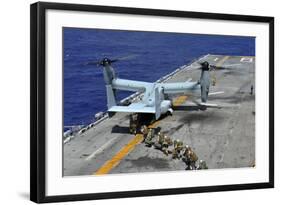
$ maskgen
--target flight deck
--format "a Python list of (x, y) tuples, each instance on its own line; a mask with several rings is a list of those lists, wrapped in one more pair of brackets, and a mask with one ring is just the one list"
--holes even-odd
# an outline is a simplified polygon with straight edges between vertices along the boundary
[[(255, 56), (238, 56), (206, 55), (196, 61), (208, 61), (210, 64), (215, 65), (219, 68), (229, 65), (233, 65), (231, 69), (227, 70), (219, 69), (209, 72), (212, 80), (208, 102), (221, 105), (222, 109), (212, 108), (203, 111), (190, 108), (190, 110), (180, 111), (175, 110), (172, 115), (163, 116), (158, 120), (148, 126), (152, 128), (156, 128), (174, 140), (178, 139), (192, 148), (200, 159), (205, 160), (209, 169), (255, 167)], [(71, 176), (105, 174), (170, 171), (185, 170), (186, 166), (182, 160), (178, 159), (172, 159), (171, 155), (167, 156), (157, 149), (145, 146), (142, 134), (130, 134), (129, 129), (129, 113), (116, 113), (113, 117), (109, 118), (108, 117), (83, 132), (77, 132), (74, 137), (63, 144), (63, 172), (64, 176)], [(194, 69), (196, 62), (191, 63), (183, 66), (171, 75), (165, 82), (184, 82), (190, 79), (196, 82), (200, 77), (200, 72)], [(173, 106), (182, 106), (192, 102), (196, 96), (184, 95), (173, 95)], [(210, 93), (220, 93), (214, 96)]]

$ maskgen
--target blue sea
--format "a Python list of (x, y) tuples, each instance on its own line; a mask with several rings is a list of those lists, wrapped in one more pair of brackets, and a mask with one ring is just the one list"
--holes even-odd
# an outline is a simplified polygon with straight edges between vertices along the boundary
[[(136, 55), (135, 58), (117, 62), (113, 65), (119, 77), (124, 78), (153, 82), (183, 65), (188, 63), (194, 59), (207, 54), (238, 55), (255, 56), (255, 37), (230, 36), (216, 35), (188, 34), (153, 32), (125, 31), (94, 29), (64, 28), (63, 33), (64, 49), (64, 64), (63, 68), (64, 74), (64, 126), (75, 125), (88, 124), (92, 122), (96, 113), (102, 111), (106, 111), (106, 99), (105, 86), (103, 80), (102, 68), (91, 65), (85, 65), (86, 62), (100, 60), (105, 57), (112, 58), (110, 59), (131, 55)], [(118, 92), (118, 98), (121, 99), (132, 93), (126, 92)]]

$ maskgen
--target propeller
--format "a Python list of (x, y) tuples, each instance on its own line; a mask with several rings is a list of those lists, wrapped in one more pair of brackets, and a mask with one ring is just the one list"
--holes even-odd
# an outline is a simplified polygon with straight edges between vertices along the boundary
[(102, 66), (111, 65), (111, 64), (116, 62), (121, 61), (132, 59), (138, 56), (137, 54), (131, 54), (131, 55), (120, 57), (112, 59), (110, 59), (106, 57), (101, 60), (95, 61), (90, 61), (83, 64), (85, 65), (91, 65)]
[[(236, 66), (242, 65), (239, 63), (237, 64), (231, 64), (222, 66), (218, 66), (209, 64), (209, 67), (210, 71), (217, 70), (233, 70), (238, 68)], [(203, 61), (205, 62), (195, 62), (191, 64), (191, 69), (188, 70), (196, 70), (201, 69), (203, 64), (207, 62), (208, 61)]]
[[(201, 92), (201, 101), (202, 103), (206, 103), (208, 99), (209, 90), (210, 84), (210, 75), (209, 70), (210, 72), (210, 66), (208, 62), (206, 61), (205, 61), (201, 63), (196, 63), (201, 66), (198, 66), (194, 69), (199, 69), (201, 70), (201, 74), (200, 78), (198, 82), (200, 84)], [(192, 66), (194, 66), (193, 63)]]
[(222, 66), (210, 65), (210, 70), (233, 70), (238, 68), (236, 66), (242, 65), (239, 63), (235, 64), (230, 64)]
[(237, 70), (237, 66), (241, 65), (240, 63), (234, 64), (230, 64), (222, 66), (212, 65), (210, 64), (206, 61), (202, 62), (193, 62), (191, 65), (191, 69), (188, 70), (198, 70), (203, 68), (205, 63), (206, 66), (208, 63), (209, 71), (213, 71), (213, 75), (212, 73), (210, 76), (212, 80), (212, 84), (214, 87), (217, 81), (216, 73), (214, 73), (218, 70), (222, 70), (231, 71), (240, 72), (238, 71)]

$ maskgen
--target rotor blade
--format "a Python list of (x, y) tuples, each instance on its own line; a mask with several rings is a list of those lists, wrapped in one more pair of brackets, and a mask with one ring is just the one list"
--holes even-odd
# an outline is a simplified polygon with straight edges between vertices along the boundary
[(86, 62), (82, 64), (86, 66), (87, 65), (96, 65), (96, 66), (100, 65), (100, 61), (88, 61), (90, 62)]
[(111, 61), (111, 62), (115, 62), (120, 61), (132, 59), (140, 55), (136, 54), (132, 54), (127, 56), (121, 57), (116, 58), (112, 60)]
[(229, 67), (243, 65), (239, 63), (237, 64), (233, 64), (225, 65), (222, 67)]
[(218, 66), (214, 65), (210, 65), (211, 70), (218, 69), (216, 70), (220, 70), (227, 69), (225, 70), (230, 69), (228, 70), (233, 69), (239, 69), (235, 66), (239, 66), (242, 64), (227, 64), (229, 65)]
[(200, 68), (203, 66), (196, 62), (191, 64), (189, 69), (188, 70), (190, 71), (202, 69)]

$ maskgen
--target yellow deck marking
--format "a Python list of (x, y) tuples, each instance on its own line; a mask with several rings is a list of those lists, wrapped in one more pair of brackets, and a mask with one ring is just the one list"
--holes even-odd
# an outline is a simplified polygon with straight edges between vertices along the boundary
[[(115, 155), (109, 160), (100, 168), (94, 173), (92, 174), (97, 175), (107, 174), (112, 168), (113, 168), (118, 165), (123, 158), (130, 152), (134, 149), (136, 145), (143, 141), (143, 135), (141, 134), (136, 134), (134, 138), (127, 144)], [(151, 128), (155, 128), (160, 122), (159, 119), (158, 121), (156, 121), (147, 127)]]
[(129, 152), (133, 150), (135, 146), (143, 140), (143, 136), (142, 134), (138, 134), (127, 144), (114, 156), (108, 161), (99, 169), (94, 173), (92, 174), (98, 175), (107, 174), (113, 167), (117, 166), (120, 162)]
[[(220, 60), (219, 61), (216, 65), (217, 67), (221, 67), (224, 62), (230, 58), (230, 56), (225, 56)], [(212, 75), (211, 73), (211, 77), (212, 79), (213, 85), (216, 85), (216, 83), (218, 80), (214, 71)]]
[(156, 121), (147, 127), (150, 128), (156, 128), (157, 125), (160, 124), (160, 120), (158, 120)]
[(226, 56), (220, 60), (219, 61), (216, 65), (218, 67), (222, 66), (222, 65), (226, 60), (230, 58), (230, 56)]
[(177, 98), (176, 99), (173, 103), (173, 106), (178, 106), (182, 104), (186, 101), (188, 97), (186, 96), (180, 96)]
[[(101, 167), (95, 172), (94, 171), (93, 175), (101, 175), (109, 173), (113, 168), (117, 166), (124, 157), (135, 148), (135, 146), (143, 141), (143, 135), (141, 134), (136, 134), (134, 138), (127, 144), (116, 154)], [(173, 103), (174, 106), (178, 106), (185, 102), (187, 98), (187, 96), (181, 96), (177, 98), (176, 99)], [(154, 128), (160, 124), (160, 120), (155, 121), (155, 122), (148, 126), (148, 128)]]

